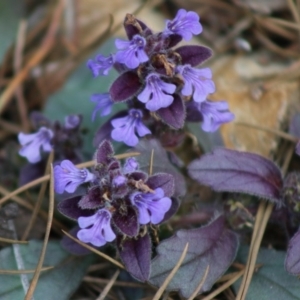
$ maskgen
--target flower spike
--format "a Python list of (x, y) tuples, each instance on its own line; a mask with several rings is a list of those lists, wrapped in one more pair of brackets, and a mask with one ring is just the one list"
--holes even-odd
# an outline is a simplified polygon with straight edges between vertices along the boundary
[(136, 130), (138, 134), (141, 138), (142, 137), (152, 132), (141, 122), (143, 116), (142, 111), (138, 109), (131, 109), (126, 117), (119, 118), (111, 120), (111, 123), (114, 128), (111, 133), (112, 139), (116, 141), (123, 142), (129, 146), (134, 146), (138, 144), (138, 139), (135, 133)]
[(71, 161), (67, 160), (63, 160), (60, 165), (56, 165), (54, 168), (54, 187), (56, 192), (60, 194), (61, 194), (65, 191), (69, 193), (73, 193), (80, 184), (87, 182), (92, 181), (94, 177), (95, 176), (86, 169), (78, 169)]
[(87, 217), (78, 217), (78, 226), (83, 229), (78, 231), (77, 235), (78, 239), (85, 243), (90, 243), (95, 246), (99, 247), (104, 245), (108, 242), (113, 241), (116, 237), (116, 236), (111, 227), (110, 221), (112, 216), (110, 212), (106, 209), (99, 209), (94, 215)]
[(30, 163), (36, 163), (40, 161), (41, 159), (41, 155), (40, 151), (41, 149), (45, 152), (50, 152), (52, 149), (51, 140), (54, 136), (53, 131), (45, 127), (41, 127), (38, 131), (39, 132), (31, 134), (19, 133), (18, 138), (18, 139), (22, 147), (19, 152), (20, 155), (27, 158)]
[(115, 42), (116, 46), (119, 50), (116, 54), (116, 60), (117, 62), (125, 64), (129, 69), (134, 69), (138, 67), (140, 63), (143, 63), (149, 60), (149, 59), (144, 49), (146, 45), (146, 41), (143, 37), (139, 35), (134, 35), (131, 41), (125, 41), (118, 39), (117, 38)]

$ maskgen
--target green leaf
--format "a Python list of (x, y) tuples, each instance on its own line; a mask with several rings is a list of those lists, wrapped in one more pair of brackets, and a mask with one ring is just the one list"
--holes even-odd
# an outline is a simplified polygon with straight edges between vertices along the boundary
[(8, 49), (16, 39), (17, 35), (18, 28), (22, 13), (23, 7), (23, 1), (17, 0), (10, 0), (8, 1), (1, 1), (0, 4), (0, 63), (2, 63), (2, 60), (5, 54)]
[[(256, 263), (262, 265), (258, 272), (255, 273), (252, 279), (246, 298), (248, 300), (268, 300), (273, 299), (296, 300), (300, 300), (300, 283), (297, 278), (287, 273), (284, 268), (284, 262), (286, 253), (282, 251), (278, 251), (270, 249), (261, 248)], [(241, 247), (236, 260), (242, 263), (246, 263), (249, 249), (248, 247)], [(236, 292), (237, 292), (240, 285), (240, 281), (233, 285)]]
[[(114, 105), (113, 109), (110, 115), (105, 117), (100, 117), (98, 116), (94, 122), (90, 121), (95, 104), (90, 101), (90, 95), (97, 93), (103, 93), (108, 92), (110, 86), (117, 76), (117, 71), (111, 70), (108, 76), (103, 76), (95, 78), (93, 77), (91, 72), (86, 66), (86, 62), (85, 62), (79, 66), (69, 78), (62, 89), (51, 96), (48, 100), (44, 110), (44, 113), (49, 119), (63, 121), (65, 116), (69, 114), (81, 114), (83, 117), (83, 122), (82, 127), (88, 130), (84, 137), (84, 146), (83, 151), (87, 159), (90, 159), (95, 150), (92, 144), (92, 141), (97, 129), (105, 122), (109, 119), (109, 117), (118, 111), (125, 108), (125, 104), (120, 104)], [(106, 55), (115, 51), (113, 40), (110, 40), (93, 54), (89, 57), (94, 57), (100, 53)]]
[[(41, 273), (34, 295), (35, 299), (51, 300), (55, 299), (64, 300), (64, 299), (68, 300), (77, 288), (81, 282), (82, 278), (85, 274), (88, 267), (91, 263), (91, 256), (81, 257), (70, 257), (69, 253), (62, 249), (58, 241), (49, 241), (43, 266), (53, 266), (56, 268)], [(0, 275), (0, 300), (24, 299), (24, 292), (19, 275), (8, 275)], [(40, 255), (43, 243), (40, 241), (30, 241), (28, 245), (19, 245), (20, 249), (20, 253), (23, 260), (25, 269), (35, 269)], [(0, 270), (17, 270), (16, 260), (11, 246), (0, 250)], [(34, 274), (27, 274), (29, 280), (31, 280)]]

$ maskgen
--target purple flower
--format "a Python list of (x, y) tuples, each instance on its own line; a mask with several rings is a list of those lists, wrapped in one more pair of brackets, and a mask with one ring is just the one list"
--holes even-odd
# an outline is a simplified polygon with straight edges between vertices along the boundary
[(132, 157), (128, 158), (125, 162), (124, 167), (123, 165), (123, 170), (124, 174), (132, 173), (133, 172), (137, 170), (139, 166), (139, 165), (136, 159)]
[(65, 128), (68, 129), (74, 129), (79, 126), (79, 125), (81, 121), (81, 119), (79, 115), (70, 115), (65, 117)]
[(138, 141), (135, 131), (137, 131), (138, 135), (141, 137), (151, 133), (151, 131), (143, 124), (141, 120), (143, 116), (142, 111), (137, 109), (131, 109), (126, 117), (119, 118), (111, 120), (111, 123), (114, 128), (111, 133), (112, 139), (116, 141), (123, 142), (129, 146), (133, 146), (137, 145)]
[(54, 168), (54, 186), (55, 190), (58, 194), (62, 194), (65, 191), (69, 193), (73, 193), (80, 184), (93, 180), (94, 176), (92, 173), (91, 173), (86, 169), (78, 169), (71, 161), (67, 160), (63, 160), (60, 165), (56, 165)]
[(144, 50), (146, 43), (146, 41), (143, 37), (139, 35), (134, 35), (131, 41), (126, 41), (118, 39), (116, 39), (115, 43), (116, 47), (120, 50), (116, 54), (116, 60), (117, 62), (125, 64), (129, 69), (134, 69), (140, 65), (138, 64), (148, 61), (149, 59), (145, 51)]
[(161, 188), (157, 188), (154, 193), (149, 193), (135, 192), (132, 194), (130, 196), (131, 203), (137, 207), (139, 212), (139, 224), (147, 224), (150, 222), (153, 224), (157, 224), (162, 221), (166, 212), (170, 209), (172, 202), (170, 198), (164, 196), (164, 192)]
[(146, 78), (146, 85), (144, 89), (138, 96), (138, 100), (146, 104), (146, 108), (151, 111), (155, 111), (161, 108), (167, 107), (171, 105), (174, 99), (173, 96), (169, 95), (174, 93), (177, 87), (173, 84), (167, 83), (161, 80), (157, 74), (151, 73)]
[(96, 94), (92, 95), (90, 100), (93, 102), (97, 103), (93, 111), (92, 117), (92, 121), (94, 121), (96, 116), (97, 112), (100, 111), (100, 116), (105, 116), (110, 114), (111, 112), (113, 103), (110, 97), (110, 94), (108, 93), (104, 93), (102, 94)]
[(121, 175), (118, 175), (114, 177), (112, 181), (113, 185), (117, 187), (124, 185), (127, 181), (127, 178), (126, 177)]
[(201, 33), (202, 31), (202, 27), (200, 23), (199, 22), (199, 17), (197, 13), (190, 11), (188, 12), (184, 9), (180, 9), (177, 13), (175, 17), (172, 21), (168, 20), (166, 22), (166, 27), (164, 31), (164, 33), (169, 34), (177, 34), (181, 36), (187, 41), (191, 39), (193, 35), (197, 35)]
[(114, 63), (114, 54), (113, 56), (112, 54), (107, 57), (106, 57), (102, 55), (97, 55), (95, 59), (95, 60), (90, 59), (87, 63), (87, 67), (92, 71), (94, 77), (96, 77), (100, 75), (108, 75), (108, 73), (112, 67)]
[(193, 94), (194, 101), (199, 102), (205, 101), (208, 95), (209, 94), (215, 92), (215, 86), (213, 81), (211, 80), (212, 76), (211, 70), (209, 68), (199, 69), (192, 68), (190, 65), (183, 65), (176, 68), (177, 70), (182, 76), (185, 82), (181, 92), (184, 96), (189, 96)]
[(106, 209), (99, 209), (94, 215), (87, 217), (78, 217), (78, 226), (83, 229), (78, 231), (77, 235), (78, 239), (85, 243), (90, 243), (95, 246), (99, 247), (104, 245), (108, 242), (113, 241), (116, 237), (116, 236), (111, 227), (110, 221), (112, 216), (110, 212)]
[(207, 132), (212, 132), (217, 130), (221, 124), (229, 122), (233, 120), (234, 118), (234, 114), (229, 111), (229, 107), (227, 102), (225, 101), (212, 102), (212, 101), (207, 100), (199, 104), (199, 110), (201, 113), (203, 118), (202, 129)]
[(41, 127), (38, 131), (39, 132), (31, 134), (19, 133), (18, 137), (19, 143), (20, 143), (22, 147), (19, 151), (20, 155), (27, 158), (30, 163), (36, 163), (40, 161), (41, 159), (41, 155), (40, 151), (41, 149), (46, 152), (50, 152), (52, 149), (51, 140), (54, 136), (53, 131), (45, 127)]

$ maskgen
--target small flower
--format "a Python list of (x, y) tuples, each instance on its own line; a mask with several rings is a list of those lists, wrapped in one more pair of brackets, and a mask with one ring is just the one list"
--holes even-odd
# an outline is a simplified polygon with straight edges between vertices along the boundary
[(80, 125), (81, 121), (81, 119), (79, 115), (70, 115), (65, 117), (65, 124), (64, 124), (66, 129), (74, 129)]
[(127, 178), (126, 177), (121, 175), (118, 175), (114, 177), (112, 181), (113, 185), (117, 187), (119, 187), (123, 185), (127, 182)]
[(110, 97), (110, 94), (108, 93), (104, 93), (102, 94), (96, 94), (92, 95), (90, 100), (93, 102), (97, 103), (93, 111), (92, 117), (92, 121), (94, 121), (96, 116), (97, 112), (100, 111), (100, 116), (105, 116), (110, 114), (111, 112), (113, 103)]
[(110, 212), (106, 209), (99, 209), (94, 215), (87, 217), (78, 217), (78, 226), (83, 229), (78, 231), (77, 235), (78, 239), (85, 243), (90, 243), (95, 246), (99, 247), (104, 245), (108, 242), (113, 241), (116, 237), (116, 236), (111, 227), (110, 221), (112, 216)]
[(154, 193), (149, 193), (135, 192), (132, 194), (130, 196), (131, 203), (137, 207), (139, 212), (139, 224), (147, 224), (150, 222), (153, 224), (157, 224), (162, 221), (166, 212), (170, 209), (172, 202), (170, 198), (164, 196), (164, 192), (161, 188), (157, 188)]
[(123, 142), (129, 146), (133, 146), (137, 145), (138, 141), (135, 131), (137, 131), (138, 135), (141, 137), (151, 133), (151, 131), (143, 124), (141, 120), (143, 116), (142, 111), (137, 109), (130, 109), (128, 116), (120, 118), (114, 119), (110, 122), (114, 128), (111, 133), (112, 139), (116, 141)]
[(40, 151), (41, 149), (46, 152), (50, 152), (52, 149), (51, 140), (54, 136), (53, 131), (45, 127), (41, 127), (38, 131), (37, 133), (29, 134), (19, 133), (18, 138), (19, 141), (22, 147), (19, 152), (20, 155), (27, 158), (30, 163), (36, 163), (40, 161), (41, 159), (41, 155)]
[(191, 39), (193, 35), (197, 35), (201, 33), (202, 31), (202, 27), (200, 23), (199, 22), (199, 17), (197, 13), (190, 11), (188, 12), (184, 9), (180, 9), (177, 13), (175, 17), (172, 21), (168, 20), (166, 22), (166, 27), (164, 33), (169, 34), (177, 34), (181, 36), (187, 41)]
[(167, 83), (161, 80), (157, 74), (152, 73), (146, 77), (146, 85), (144, 89), (138, 96), (138, 100), (146, 104), (146, 108), (151, 111), (155, 111), (161, 108), (170, 106), (174, 100), (173, 96), (169, 95), (174, 93), (177, 87), (173, 84)]
[(146, 41), (142, 36), (138, 35), (134, 35), (131, 41), (125, 41), (118, 39), (116, 39), (115, 43), (116, 47), (120, 50), (116, 54), (116, 60), (117, 62), (125, 64), (129, 69), (134, 69), (139, 66), (140, 63), (143, 63), (149, 60), (148, 56), (144, 50), (146, 43)]
[(215, 87), (214, 83), (211, 79), (213, 74), (209, 68), (199, 69), (192, 68), (190, 65), (185, 65), (183, 66), (177, 66), (177, 70), (182, 76), (185, 82), (181, 92), (184, 96), (189, 96), (193, 94), (194, 101), (199, 102), (206, 100), (208, 94), (215, 92)]
[(125, 162), (124, 167), (123, 165), (123, 170), (124, 174), (126, 174), (131, 173), (137, 170), (139, 166), (138, 162), (137, 161), (134, 157), (132, 157), (128, 158)]
[(115, 61), (114, 56), (112, 54), (107, 57), (100, 55), (96, 56), (95, 60), (90, 59), (87, 63), (87, 67), (92, 71), (94, 77), (96, 77), (100, 75), (108, 75), (108, 73), (112, 67)]
[(73, 193), (80, 184), (93, 180), (94, 176), (92, 173), (91, 173), (86, 169), (78, 169), (71, 161), (67, 160), (63, 160), (60, 165), (56, 165), (54, 168), (54, 186), (55, 190), (58, 194), (62, 194), (65, 191), (69, 193)]
[(203, 118), (202, 129), (207, 132), (212, 132), (216, 131), (219, 127), (221, 125), (228, 122), (232, 121), (234, 118), (234, 114), (229, 111), (229, 107), (227, 102), (225, 101), (212, 102), (212, 101), (207, 100), (199, 104), (199, 110), (201, 113)]

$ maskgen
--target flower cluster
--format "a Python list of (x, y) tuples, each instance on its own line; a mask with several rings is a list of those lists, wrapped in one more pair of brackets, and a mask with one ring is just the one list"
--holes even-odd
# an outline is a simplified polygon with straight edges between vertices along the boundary
[(57, 207), (60, 212), (68, 217), (77, 221), (80, 229), (76, 235), (80, 240), (98, 247), (102, 246), (117, 239), (117, 241), (123, 241), (127, 238), (133, 238), (137, 241), (141, 236), (141, 227), (150, 223), (155, 225), (160, 223), (166, 219), (166, 214), (170, 209), (174, 200), (171, 197), (174, 191), (174, 180), (172, 175), (165, 173), (158, 173), (151, 176), (139, 170), (138, 162), (133, 158), (128, 158), (122, 167), (120, 163), (113, 155), (114, 153), (111, 143), (105, 140), (100, 145), (95, 155), (96, 163), (92, 173), (85, 169), (78, 169), (69, 161), (65, 160), (54, 168), (55, 189), (57, 193), (62, 193), (65, 191), (72, 194), (78, 186), (89, 181), (89, 187), (86, 194), (69, 198), (61, 201)]
[(63, 158), (67, 158), (74, 161), (80, 160), (76, 151), (77, 149), (81, 147), (81, 139), (79, 135), (79, 129), (82, 119), (80, 115), (72, 115), (66, 116), (63, 124), (57, 121), (53, 123), (41, 114), (37, 112), (33, 112), (31, 115), (31, 120), (34, 126), (37, 130), (37, 132), (31, 134), (19, 133), (18, 138), (19, 142), (22, 147), (19, 151), (19, 154), (27, 159), (31, 163), (36, 163), (41, 161), (43, 152), (49, 153), (54, 149), (56, 153), (56, 159), (58, 160)]
[[(130, 146), (135, 146), (138, 142), (138, 136), (142, 137), (155, 131), (157, 124), (161, 123), (176, 130), (183, 128), (185, 121), (193, 121), (194, 114), (198, 115), (197, 121), (202, 121), (202, 128), (206, 131), (216, 131), (221, 124), (232, 121), (234, 117), (228, 109), (227, 103), (223, 101), (217, 102), (208, 101), (207, 97), (215, 91), (215, 86), (212, 80), (212, 71), (208, 68), (195, 68), (209, 58), (212, 54), (211, 50), (206, 47), (193, 45), (189, 46), (183, 46), (173, 49), (182, 39), (189, 40), (202, 32), (202, 27), (199, 21), (199, 16), (194, 12), (188, 12), (181, 8), (174, 19), (166, 21), (165, 29), (161, 32), (155, 33), (142, 22), (128, 13), (123, 24), (128, 37), (128, 41), (117, 39), (115, 43), (117, 51), (107, 57), (99, 55), (93, 60), (89, 60), (87, 64), (94, 76), (107, 75), (113, 66), (120, 74), (110, 88), (108, 93), (93, 95), (91, 100), (97, 103), (93, 115), (94, 120), (96, 112), (100, 111), (101, 116), (110, 114), (112, 105), (119, 102), (127, 102), (130, 110), (124, 111), (121, 119), (114, 116), (109, 120), (109, 126), (103, 126), (103, 130), (98, 133), (117, 141), (121, 141)], [(194, 110), (190, 113), (191, 102)]]

